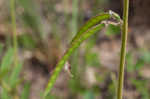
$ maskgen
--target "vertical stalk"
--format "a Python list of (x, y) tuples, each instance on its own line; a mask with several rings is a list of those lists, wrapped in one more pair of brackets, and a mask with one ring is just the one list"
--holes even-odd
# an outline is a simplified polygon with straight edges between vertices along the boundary
[[(17, 54), (18, 50), (16, 49), (18, 48), (17, 44), (18, 46), (17, 42), (17, 38), (16, 25), (16, 21), (15, 8), (15, 0), (10, 0), (10, 6), (11, 20), (12, 27), (13, 37), (13, 41), (14, 55), (14, 67), (18, 65), (18, 61)], [(18, 95), (16, 94), (18, 93), (14, 93), (13, 98), (14, 99), (19, 99)], [(15, 92), (16, 92), (16, 91), (15, 90)]]
[(72, 28), (73, 36), (72, 34), (73, 38), (76, 32), (77, 34), (78, 22), (78, 7), (79, 3), (78, 5), (78, 0), (73, 0), (72, 3), (73, 7), (72, 10), (73, 8), (72, 15)]
[(10, 11), (11, 15), (11, 20), (12, 28), (13, 36), (13, 40), (14, 54), (14, 66), (16, 66), (18, 62), (17, 57), (17, 38), (16, 25), (16, 21), (15, 8), (15, 0), (10, 0), (10, 9), (11, 13)]
[(127, 40), (128, 28), (128, 13), (129, 9), (128, 11), (129, 7), (129, 0), (124, 0), (123, 7), (123, 18), (122, 33), (122, 42), (121, 53), (120, 60), (119, 75), (118, 86), (117, 95), (117, 99), (122, 99), (123, 95), (122, 97), (123, 89), (124, 75), (124, 67), (125, 63), (126, 49)]
[[(71, 38), (72, 38), (76, 35), (78, 27), (78, 4), (79, 6), (78, 2), (79, 4), (78, 0), (73, 0), (72, 3), (72, 10), (73, 8), (72, 15), (72, 25), (71, 29), (70, 29), (72, 33)], [(77, 59), (79, 51), (80, 50), (76, 50), (73, 54), (72, 56), (71, 65), (73, 68), (72, 67), (73, 73), (74, 76), (76, 72), (78, 67), (77, 68), (78, 62), (78, 57)]]
[[(81, 73), (77, 72), (79, 67), (79, 57), (78, 59), (79, 55), (79, 47), (76, 51), (75, 50), (73, 54), (72, 54), (70, 63), (71, 69), (71, 74), (73, 77), (72, 76), (70, 80), (69, 81), (69, 85), (71, 89), (72, 87), (72, 89), (77, 85), (80, 80), (79, 76), (80, 74)], [(72, 23), (72, 27), (70, 27), (70, 32), (72, 33), (70, 37), (71, 38), (73, 38), (76, 34), (78, 31), (77, 32), (78, 28), (78, 13), (79, 15), (78, 11), (79, 13), (78, 9), (79, 5), (79, 0), (72, 0), (72, 21), (71, 19)], [(75, 98), (77, 97), (73, 95), (74, 99)]]

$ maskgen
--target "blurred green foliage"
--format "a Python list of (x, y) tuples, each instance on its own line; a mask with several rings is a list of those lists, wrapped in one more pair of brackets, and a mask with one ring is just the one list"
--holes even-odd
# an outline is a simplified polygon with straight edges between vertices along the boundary
[(120, 33), (121, 31), (120, 26), (112, 25), (114, 24), (109, 24), (106, 30), (106, 35), (111, 36), (112, 35), (116, 35)]
[(149, 91), (148, 86), (147, 88), (148, 82), (145, 80), (139, 80), (132, 78), (131, 80), (132, 84), (136, 87), (137, 91), (140, 93), (141, 97), (141, 99), (150, 99)]
[(84, 95), (83, 99), (95, 99), (94, 93), (92, 91), (88, 91), (84, 93)]
[(128, 72), (132, 72), (140, 70), (146, 63), (149, 64), (150, 62), (150, 53), (147, 51), (140, 51), (138, 52), (142, 54), (141, 55), (136, 61), (134, 58), (131, 52), (127, 53), (126, 57), (127, 61), (127, 70)]
[[(0, 70), (0, 85), (2, 93), (1, 91), (0, 96), (0, 98), (3, 99), (11, 99), (17, 95), (19, 96), (18, 93), (17, 88), (19, 84), (20, 86), (22, 79), (23, 81), (23, 79), (19, 77), (20, 72), (21, 72), (22, 67), (22, 63), (21, 65), (20, 63), (16, 66), (13, 65), (14, 56), (14, 52), (13, 48), (9, 47), (7, 51), (5, 53), (1, 61)], [(28, 92), (25, 93), (29, 93), (30, 92), (26, 90), (28, 89), (26, 88), (23, 90)], [(3, 49), (2, 51), (4, 51)], [(26, 99), (25, 97), (24, 99)]]
[[(136, 74), (137, 78), (133, 78), (131, 77), (129, 78), (131, 82), (138, 92), (139, 92), (141, 99), (148, 99), (150, 98), (149, 91), (148, 86), (147, 88), (149, 80), (142, 77), (140, 73), (140, 70), (143, 69), (141, 68), (145, 66), (145, 64), (149, 64), (150, 62), (150, 53), (147, 51), (140, 51), (138, 52), (142, 54), (139, 55), (141, 55), (136, 61), (136, 63), (135, 60), (131, 52), (128, 53), (126, 57), (127, 61), (127, 70), (129, 73), (133, 73), (136, 72)], [(135, 63), (133, 63), (134, 61)]]
[[(79, 95), (84, 99), (97, 99), (97, 97), (100, 97), (105, 93), (109, 99), (115, 99), (116, 97), (116, 83), (116, 78), (111, 77), (112, 75), (109, 70), (104, 72), (107, 73), (102, 75), (97, 72), (96, 71), (94, 76), (96, 79), (97, 83), (89, 87), (84, 80), (87, 68), (91, 67), (98, 70), (102, 70), (101, 61), (97, 53), (92, 50), (95, 46), (97, 38), (98, 40), (98, 35), (95, 35), (87, 41), (84, 45), (84, 53), (82, 53), (80, 47), (75, 53), (70, 60), (71, 68), (71, 73), (75, 76), (68, 81), (69, 92), (68, 93), (72, 99), (77, 99)], [(4, 45), (0, 43), (0, 53), (1, 59), (0, 64), (0, 99), (11, 99), (17, 96), (21, 99), (29, 99), (31, 86), (30, 82), (24, 81), (23, 77), (20, 77), (20, 74), (22, 71), (23, 62), (19, 62), (18, 66), (13, 66), (14, 54), (14, 49), (11, 47), (4, 48), (3, 49)], [(48, 39), (42, 38), (47, 36), (43, 28), (43, 18), (44, 18), (50, 15), (46, 14), (45, 16), (40, 13), (42, 6), (41, 8), (37, 6), (35, 1), (31, 0), (17, 0), (17, 6), (21, 7), (24, 11), (20, 14), (16, 13), (19, 21), (23, 22), (24, 28), (28, 30), (29, 29), (33, 30), (31, 33), (25, 32), (18, 36), (18, 41), (19, 47), (25, 50), (32, 50), (34, 51), (37, 46), (41, 46), (41, 44), (38, 45), (39, 41), (42, 42)], [(59, 2), (54, 0), (52, 1), (47, 1), (46, 8), (43, 8), (48, 11), (43, 13), (48, 13), (53, 17), (52, 19), (51, 26), (52, 30), (53, 38), (61, 42), (66, 40), (66, 37), (70, 40), (75, 34), (80, 26), (84, 23), (83, 20), (84, 14), (82, 10), (81, 4), (79, 4), (79, 0), (73, 0), (71, 9), (73, 9), (71, 14), (64, 11), (60, 12), (52, 13), (52, 11), (55, 12), (56, 8), (56, 3)], [(129, 77), (132, 84), (140, 94), (142, 99), (148, 99), (150, 98), (148, 86), (149, 82), (148, 78), (143, 80), (139, 72), (145, 65), (150, 63), (150, 51), (139, 51), (140, 55), (136, 60), (131, 52), (129, 52), (126, 57), (127, 61), (127, 72), (135, 75), (140, 78)], [(119, 27), (110, 23), (106, 29), (106, 36), (114, 36), (118, 35), (121, 31)], [(94, 14), (104, 11), (100, 9), (96, 10), (99, 5), (109, 2), (111, 0), (97, 0), (92, 3), (94, 1), (87, 1), (95, 5), (92, 10)], [(49, 94), (45, 99), (63, 99), (57, 93), (54, 94)], [(101, 89), (103, 86), (107, 86), (104, 93)], [(17, 88), (21, 86), (21, 92), (18, 92)], [(65, 29), (66, 35), (63, 34), (62, 29)], [(106, 82), (109, 77), (109, 83)], [(50, 21), (47, 18), (46, 21)], [(46, 42), (47, 44), (52, 42)], [(67, 23), (62, 23), (65, 21)], [(88, 15), (84, 16), (88, 17)], [(94, 15), (89, 15), (90, 16)]]
[(18, 40), (19, 46), (24, 48), (25, 49), (32, 49), (36, 48), (37, 44), (36, 46), (36, 43), (30, 35), (26, 34), (22, 35), (21, 34), (18, 38)]

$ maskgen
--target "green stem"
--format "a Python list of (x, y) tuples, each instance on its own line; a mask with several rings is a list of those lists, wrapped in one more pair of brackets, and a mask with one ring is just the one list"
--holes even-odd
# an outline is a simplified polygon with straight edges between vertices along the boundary
[(78, 0), (73, 0), (73, 4), (72, 2), (73, 6), (72, 19), (72, 32), (74, 37), (75, 33), (77, 33), (78, 23), (77, 19), (78, 21), (78, 7), (79, 3), (78, 5)]
[[(72, 33), (71, 38), (74, 37), (77, 32), (78, 26), (78, 11), (79, 1), (77, 0), (73, 0), (72, 5), (73, 5), (72, 8), (73, 9), (72, 14), (72, 24), (71, 31)], [(71, 70), (72, 74), (74, 75), (78, 74), (76, 72), (77, 70), (78, 60), (77, 56), (78, 58), (79, 50), (76, 50), (72, 55), (71, 59), (71, 63), (70, 61), (72, 69)]]
[(126, 49), (127, 40), (128, 28), (128, 14), (129, 4), (129, 0), (124, 0), (124, 5), (123, 9), (124, 7), (123, 14), (123, 18), (122, 33), (122, 42), (121, 53), (120, 60), (119, 75), (118, 86), (117, 95), (117, 99), (122, 99), (123, 88), (124, 76), (124, 69), (125, 63)]
[(15, 0), (11, 0), (10, 3), (11, 17), (12, 28), (13, 34), (13, 40), (14, 54), (14, 66), (16, 66), (18, 62), (17, 57), (17, 51), (18, 53), (17, 48), (17, 44), (18, 46), (17, 42), (17, 38), (16, 25), (16, 21), (15, 8)]
[[(18, 49), (17, 38), (16, 25), (16, 21), (15, 8), (15, 0), (10, 0), (10, 7), (11, 13), (10, 11), (11, 15), (11, 21), (12, 25), (13, 37), (13, 41), (14, 55), (14, 66), (17, 66), (18, 62), (18, 59), (17, 54), (18, 50), (17, 47)], [(16, 92), (13, 96), (13, 99), (19, 99), (19, 98)]]

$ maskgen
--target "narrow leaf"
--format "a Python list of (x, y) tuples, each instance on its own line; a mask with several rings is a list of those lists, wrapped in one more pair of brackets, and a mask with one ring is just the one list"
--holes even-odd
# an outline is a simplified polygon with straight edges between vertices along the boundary
[[(102, 21), (108, 21), (108, 19), (113, 18), (114, 18), (118, 15), (116, 13), (112, 12), (111, 13), (107, 13), (101, 14), (97, 16), (90, 19), (79, 31), (76, 35), (71, 42), (69, 47), (65, 54), (64, 55), (58, 63), (53, 73), (53, 74), (50, 79), (48, 83), (48, 85), (45, 90), (43, 98), (45, 99), (45, 98), (51, 90), (59, 74), (64, 66), (65, 63), (74, 51), (79, 47), (82, 42), (91, 36), (95, 33), (99, 31), (103, 28), (105, 27), (105, 23)], [(118, 21), (118, 16), (116, 20)]]
[(21, 71), (22, 65), (23, 64), (17, 64), (14, 68), (10, 77), (10, 79), (9, 84), (12, 85), (10, 86), (14, 88), (16, 84), (18, 81), (18, 77)]
[(53, 86), (56, 80), (56, 78), (57, 78), (65, 63), (68, 59), (71, 54), (72, 54), (75, 49), (79, 47), (81, 43), (96, 32), (97, 32), (102, 29), (105, 25), (103, 24), (99, 24), (97, 25), (91, 29), (86, 32), (84, 36), (82, 33), (81, 37), (83, 38), (76, 40), (76, 41), (68, 50), (57, 65), (55, 70), (54, 71), (54, 72), (50, 79), (47, 87), (45, 91), (44, 97), (47, 96), (47, 95)]
[(21, 99), (29, 99), (30, 89), (30, 84), (28, 83), (27, 82), (24, 86), (24, 88), (22, 92)]
[(12, 64), (13, 60), (14, 52), (13, 48), (9, 48), (7, 52), (6, 51), (4, 58), (3, 56), (2, 62), (0, 68), (0, 72), (1, 72), (5, 71), (9, 69), (11, 64)]
[(100, 14), (92, 18), (85, 23), (85, 25), (84, 25), (80, 28), (78, 33), (76, 35), (71, 42), (71, 46), (72, 44), (73, 43), (81, 36), (81, 34), (85, 32), (90, 28), (96, 25), (97, 24), (101, 23), (101, 22), (110, 18), (112, 16), (108, 13), (100, 13)]
[(11, 99), (11, 97), (10, 97), (8, 92), (3, 88), (2, 87), (2, 91), (0, 95), (0, 99)]

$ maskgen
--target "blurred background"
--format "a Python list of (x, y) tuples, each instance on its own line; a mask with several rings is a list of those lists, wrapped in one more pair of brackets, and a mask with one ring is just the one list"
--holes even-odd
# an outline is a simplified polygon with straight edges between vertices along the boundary
[[(14, 53), (13, 48), (13, 37), (11, 21), (11, 15), (10, 0), (0, 0), (0, 74), (0, 99), (42, 99), (40, 98), (57, 63), (65, 51), (68, 47), (69, 43), (83, 24), (90, 18), (102, 12), (105, 12), (111, 10), (122, 16), (123, 0), (16, 0), (15, 12), (16, 18), (18, 50), (18, 56), (19, 62), (17, 67), (13, 66)], [(117, 82), (120, 53), (121, 39), (121, 35), (119, 27), (109, 26), (87, 40), (78, 48), (69, 60), (70, 70), (68, 71), (63, 70), (59, 76), (50, 94), (47, 99), (116, 99)], [(124, 99), (150, 99), (150, 50), (149, 41), (150, 43), (150, 18), (149, 20), (150, 12), (150, 0), (130, 0), (129, 27), (126, 62), (125, 74)], [(67, 72), (71, 72), (72, 76)]]

